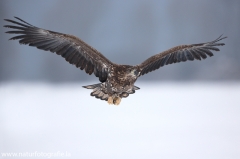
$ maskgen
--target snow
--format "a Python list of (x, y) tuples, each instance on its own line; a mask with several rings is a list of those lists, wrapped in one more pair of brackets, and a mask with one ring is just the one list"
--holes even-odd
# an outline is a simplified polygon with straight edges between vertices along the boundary
[(135, 85), (141, 88), (134, 94), (122, 100), (120, 106), (116, 106), (108, 105), (107, 102), (96, 99), (90, 96), (91, 91), (81, 87), (84, 85), (95, 83), (90, 83), (70, 84), (61, 84), (55, 85), (44, 83), (0, 83), (0, 153), (11, 152), (45, 152), (43, 153), (68, 152), (72, 156), (69, 158), (98, 159), (135, 159), (144, 159), (148, 158), (155, 159), (210, 159), (214, 158), (223, 159), (227, 158), (236, 159), (240, 158), (240, 83), (234, 83), (153, 83), (149, 84), (145, 83), (138, 83)]

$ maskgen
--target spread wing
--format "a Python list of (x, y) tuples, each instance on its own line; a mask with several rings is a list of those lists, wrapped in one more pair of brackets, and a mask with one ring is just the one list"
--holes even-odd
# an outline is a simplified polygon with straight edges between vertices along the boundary
[(6, 25), (3, 27), (11, 28), (15, 30), (5, 32), (11, 34), (18, 34), (18, 36), (14, 36), (9, 40), (19, 40), (19, 44), (27, 44), (30, 46), (34, 46), (38, 48), (46, 51), (50, 51), (59, 55), (66, 59), (69, 63), (74, 65), (82, 70), (85, 69), (85, 72), (91, 75), (93, 72), (97, 78), (102, 82), (106, 81), (108, 72), (108, 68), (114, 64), (110, 61), (99, 52), (95, 49), (90, 46), (80, 39), (74, 36), (43, 29), (36, 27), (28, 23), (17, 17), (14, 17), (20, 21), (20, 22), (12, 20), (6, 19), (4, 20), (17, 25)]
[(221, 40), (226, 38), (228, 37), (224, 37), (220, 36), (220, 37), (213, 41), (209, 42), (196, 44), (186, 45), (182, 45), (174, 47), (161, 53), (155, 55), (149, 58), (139, 65), (138, 65), (141, 71), (141, 75), (147, 74), (147, 73), (155, 70), (165, 65), (188, 61), (186, 60), (192, 61), (195, 59), (197, 60), (206, 59), (208, 54), (209, 57), (213, 56), (212, 50), (213, 51), (218, 51), (220, 50), (216, 47), (219, 46), (226, 45), (223, 43), (217, 43)]

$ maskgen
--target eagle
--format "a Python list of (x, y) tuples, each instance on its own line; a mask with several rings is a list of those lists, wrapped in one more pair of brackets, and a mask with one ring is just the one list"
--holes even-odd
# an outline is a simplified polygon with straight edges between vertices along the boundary
[(181, 45), (174, 47), (150, 57), (138, 65), (133, 66), (131, 65), (122, 65), (114, 63), (108, 59), (98, 51), (80, 39), (75, 36), (61, 33), (40, 28), (32, 25), (17, 17), (13, 17), (18, 20), (3, 19), (12, 25), (5, 25), (3, 26), (14, 30), (5, 32), (9, 34), (18, 34), (8, 40), (19, 40), (19, 44), (24, 44), (36, 47), (39, 49), (52, 52), (62, 56), (66, 61), (80, 69), (85, 71), (89, 75), (93, 74), (99, 79), (100, 83), (91, 85), (82, 86), (87, 89), (93, 89), (90, 95), (99, 99), (107, 101), (110, 104), (119, 105), (122, 98), (126, 98), (140, 88), (134, 85), (134, 84), (139, 77), (158, 69), (165, 65), (182, 62), (205, 59), (209, 56), (209, 57), (213, 56), (212, 51), (218, 51), (220, 49), (216, 47), (225, 45), (224, 43), (220, 43), (221, 40), (227, 38), (220, 36), (215, 40), (209, 42), (186, 45)]

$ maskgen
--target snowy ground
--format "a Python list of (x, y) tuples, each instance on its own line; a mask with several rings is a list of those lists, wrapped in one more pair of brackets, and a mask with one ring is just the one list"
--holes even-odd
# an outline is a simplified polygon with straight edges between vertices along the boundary
[(89, 96), (90, 91), (80, 86), (87, 84), (67, 84), (63, 85), (11, 83), (2, 83), (0, 86), (0, 153), (10, 152), (19, 153), (63, 153), (72, 156), (69, 158), (88, 159), (201, 159), (240, 159), (240, 84), (230, 84), (224, 83), (210, 84), (193, 83), (189, 84), (183, 83), (158, 83), (156, 84), (136, 83), (141, 89), (134, 94), (123, 100), (120, 106), (110, 106), (105, 102), (99, 100)]

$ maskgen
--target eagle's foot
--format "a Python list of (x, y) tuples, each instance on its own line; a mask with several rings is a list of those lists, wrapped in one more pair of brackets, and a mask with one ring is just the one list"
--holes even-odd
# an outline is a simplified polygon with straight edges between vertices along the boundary
[(112, 96), (109, 96), (108, 99), (108, 104), (113, 105), (111, 104), (115, 104), (114, 103)]
[(121, 98), (119, 97), (114, 97), (114, 98), (111, 96), (109, 96), (108, 99), (108, 104), (113, 105), (111, 104), (118, 105), (119, 105), (121, 101)]
[(115, 97), (113, 101), (114, 105), (119, 105), (121, 101), (121, 98), (119, 97)]

